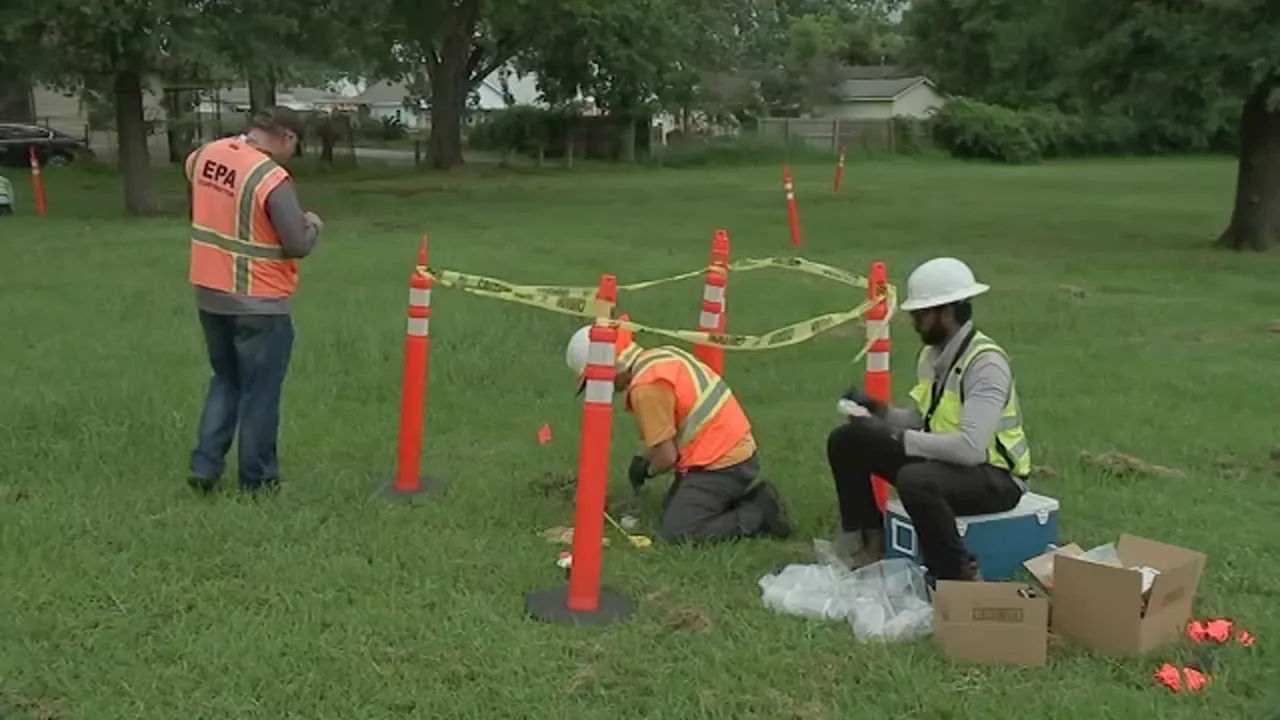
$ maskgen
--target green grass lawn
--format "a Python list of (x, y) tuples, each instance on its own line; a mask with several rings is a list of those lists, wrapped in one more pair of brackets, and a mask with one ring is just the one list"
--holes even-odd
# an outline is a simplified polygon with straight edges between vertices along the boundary
[[(431, 233), (434, 265), (528, 283), (591, 284), (605, 271), (628, 283), (699, 267), (715, 227), (730, 230), (734, 258), (789, 254), (778, 168), (436, 175), (391, 171), (301, 176), (303, 201), (329, 221), (319, 248), (304, 268), (282, 434), (283, 495), (264, 501), (192, 497), (183, 475), (208, 372), (189, 288), (182, 180), (169, 170), (157, 180), (175, 210), (168, 219), (124, 220), (114, 177), (77, 170), (48, 171), (50, 218), (0, 218), (0, 389), (0, 716), (6, 720), (508, 718), (877, 718), (1250, 719), (1280, 711), (1277, 554), (1278, 258), (1217, 253), (1206, 246), (1227, 219), (1235, 168), (1224, 159), (1081, 162), (1017, 168), (931, 162), (851, 161), (842, 196), (832, 197), (830, 165), (794, 166), (807, 257), (859, 272), (882, 259), (899, 285), (914, 264), (938, 253), (962, 256), (994, 290), (976, 305), (979, 324), (1013, 354), (1036, 464), (1049, 467), (1034, 486), (1062, 500), (1063, 540), (1094, 546), (1127, 531), (1203, 550), (1209, 557), (1197, 614), (1232, 616), (1260, 637), (1256, 649), (1224, 648), (1210, 690), (1175, 696), (1150, 679), (1159, 664), (1191, 657), (1179, 646), (1142, 658), (1099, 656), (1056, 642), (1047, 670), (952, 664), (931, 643), (860, 645), (847, 626), (775, 615), (761, 607), (757, 579), (783, 562), (811, 560), (810, 541), (836, 530), (834, 494), (822, 450), (839, 393), (862, 372), (849, 361), (861, 342), (855, 326), (779, 352), (729, 354), (726, 375), (754, 423), (766, 472), (783, 490), (799, 523), (797, 538), (700, 549), (605, 549), (605, 583), (639, 600), (634, 622), (600, 629), (547, 626), (522, 618), (524, 593), (563, 582), (543, 529), (572, 522), (572, 496), (547, 489), (574, 471), (580, 410), (562, 357), (576, 319), (445, 290), (436, 292), (425, 468), (451, 481), (445, 498), (415, 508), (388, 503), (368, 490), (394, 466), (407, 278), (421, 232)], [(757, 332), (858, 303), (843, 285), (768, 269), (731, 278), (730, 331)], [(637, 322), (685, 329), (696, 325), (701, 282), (688, 281), (621, 298)], [(1183, 471), (1183, 478), (1108, 475), (1080, 456), (1113, 450)], [(918, 344), (904, 320), (895, 321), (895, 388), (904, 395)], [(637, 440), (631, 421), (619, 412), (612, 458), (615, 494)], [(647, 499), (645, 522), (655, 522), (662, 482)], [(543, 422), (555, 430), (549, 446), (535, 440)]]

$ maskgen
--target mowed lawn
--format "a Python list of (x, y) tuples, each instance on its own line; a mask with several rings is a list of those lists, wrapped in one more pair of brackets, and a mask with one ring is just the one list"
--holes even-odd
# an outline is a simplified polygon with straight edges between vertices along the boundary
[[(523, 618), (524, 593), (563, 582), (543, 529), (571, 523), (579, 412), (563, 351), (577, 319), (443, 289), (435, 294), (425, 468), (450, 480), (448, 495), (415, 508), (389, 503), (368, 490), (394, 468), (407, 280), (421, 232), (431, 233), (433, 265), (526, 283), (590, 285), (605, 271), (631, 283), (702, 266), (715, 228), (729, 229), (734, 258), (791, 254), (778, 168), (433, 175), (384, 171), (301, 178), (303, 201), (328, 221), (319, 249), (304, 265), (281, 443), (286, 492), (262, 502), (239, 498), (233, 488), (212, 500), (192, 497), (183, 480), (207, 373), (189, 285), (182, 179), (168, 170), (157, 181), (175, 205), (168, 219), (125, 220), (113, 176), (69, 170), (49, 171), (51, 217), (0, 220), (0, 718), (102, 720), (476, 718), (617, 718), (1228, 719), (1264, 718), (1280, 709), (1280, 583), (1275, 566), (1280, 496), (1277, 257), (1215, 253), (1206, 244), (1226, 222), (1235, 170), (1226, 159), (1091, 162), (1015, 168), (936, 162), (850, 161), (842, 195), (832, 196), (830, 165), (795, 165), (806, 257), (858, 272), (882, 259), (900, 287), (914, 264), (940, 253), (964, 257), (994, 290), (976, 304), (979, 323), (1012, 353), (1037, 466), (1036, 489), (1061, 499), (1063, 539), (1092, 547), (1128, 531), (1208, 553), (1197, 614), (1232, 617), (1259, 636), (1256, 648), (1223, 647), (1207, 691), (1175, 696), (1150, 677), (1161, 663), (1189, 661), (1189, 647), (1171, 647), (1144, 658), (1098, 656), (1056, 641), (1048, 669), (952, 664), (927, 640), (905, 645), (861, 645), (848, 626), (776, 615), (761, 607), (757, 578), (786, 562), (810, 562), (812, 538), (830, 536), (838, 524), (823, 448), (840, 392), (863, 371), (850, 361), (862, 342), (857, 324), (783, 351), (730, 353), (725, 374), (754, 422), (766, 473), (780, 485), (800, 525), (796, 538), (707, 548), (632, 550), (614, 536), (604, 555), (604, 582), (639, 600), (634, 621), (605, 628), (552, 627)], [(859, 302), (844, 285), (768, 269), (731, 277), (730, 331), (760, 332)], [(644, 324), (693, 329), (701, 282), (687, 281), (623, 296), (621, 306)], [(1180, 471), (1182, 476), (1108, 474), (1080, 457), (1112, 450)], [(618, 412), (612, 454), (614, 497), (626, 495), (625, 464), (638, 443), (631, 420)], [(894, 322), (895, 389), (904, 397), (919, 345), (904, 318)], [(654, 523), (665, 479), (648, 491), (645, 522)], [(536, 441), (543, 422), (555, 431), (549, 446)]]

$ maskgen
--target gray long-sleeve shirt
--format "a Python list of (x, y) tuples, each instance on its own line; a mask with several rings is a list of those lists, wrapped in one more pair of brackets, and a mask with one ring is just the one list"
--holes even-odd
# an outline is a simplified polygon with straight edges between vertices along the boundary
[[(295, 184), (290, 178), (280, 184), (267, 195), (266, 210), (268, 218), (280, 239), (286, 258), (303, 258), (310, 254), (315, 245), (318, 234), (317, 227), (308, 222), (301, 207)], [(291, 309), (289, 298), (248, 297), (197, 286), (196, 293), (198, 307), (206, 312), (229, 315), (268, 315), (289, 314)]]
[[(961, 379), (963, 399), (959, 432), (935, 433), (923, 431), (924, 419), (916, 406), (890, 408), (886, 419), (892, 426), (903, 431), (904, 450), (907, 455), (974, 467), (987, 461), (987, 453), (1011, 391), (1013, 380), (1012, 372), (1004, 356), (997, 352), (983, 352), (973, 359)], [(969, 321), (940, 349), (930, 348), (927, 358), (934, 367), (935, 379), (943, 376), (950, 370), (962, 343), (974, 328)]]

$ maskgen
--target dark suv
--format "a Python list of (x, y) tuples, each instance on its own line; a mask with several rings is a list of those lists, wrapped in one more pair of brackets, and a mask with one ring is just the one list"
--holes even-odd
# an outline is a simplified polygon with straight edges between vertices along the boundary
[(36, 125), (12, 123), (0, 123), (0, 165), (12, 167), (29, 167), (29, 147), (35, 146), (41, 165), (54, 164), (64, 164), (72, 161), (86, 152), (84, 143), (65, 133)]

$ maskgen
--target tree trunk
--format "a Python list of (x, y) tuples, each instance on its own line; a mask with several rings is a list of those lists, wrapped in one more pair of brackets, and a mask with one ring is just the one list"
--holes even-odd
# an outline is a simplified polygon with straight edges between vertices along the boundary
[(130, 70), (118, 70), (114, 77), (113, 88), (115, 97), (116, 125), (118, 140), (118, 165), (124, 179), (125, 209), (132, 215), (154, 215), (160, 212), (153, 186), (143, 105), (143, 93), (140, 74)]
[(1215, 242), (1216, 246), (1239, 251), (1247, 250), (1262, 251), (1269, 249), (1279, 239), (1280, 229), (1280, 107), (1269, 107), (1268, 101), (1272, 92), (1280, 89), (1280, 81), (1273, 81), (1257, 87), (1244, 103), (1240, 125), (1240, 149), (1234, 207), (1229, 225)]
[(21, 68), (10, 65), (0, 65), (0, 122), (32, 123), (36, 122), (32, 100), (32, 86), (29, 75)]
[(636, 160), (636, 133), (638, 120), (629, 115), (623, 117), (620, 141), (620, 160), (625, 163), (634, 164)]
[(432, 168), (443, 170), (464, 165), (462, 149), (462, 118), (464, 113), (468, 88), (468, 79), (466, 66), (467, 46), (463, 46), (460, 53), (449, 46), (457, 43), (451, 38), (446, 38), (445, 51), (441, 53), (439, 62), (433, 64), (430, 72), (432, 89), (430, 110), (431, 126), (428, 144), (428, 157)]
[(274, 79), (269, 70), (248, 78), (248, 84), (250, 107), (250, 114), (255, 115), (273, 108), (276, 104), (276, 89)]

